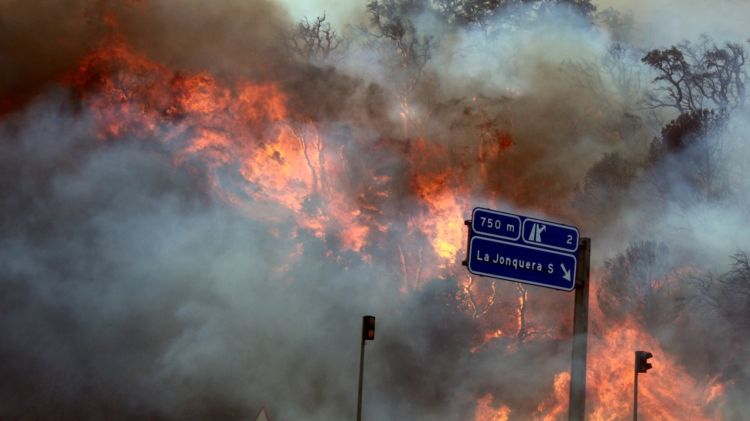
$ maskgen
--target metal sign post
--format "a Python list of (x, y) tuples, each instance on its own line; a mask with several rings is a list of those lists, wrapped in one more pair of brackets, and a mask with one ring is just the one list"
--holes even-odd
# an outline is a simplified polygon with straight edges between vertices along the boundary
[(590, 238), (580, 238), (578, 228), (549, 221), (482, 208), (474, 208), (471, 220), (464, 221), (469, 228), (466, 265), (470, 273), (566, 291), (575, 290), (574, 325), (570, 384), (569, 421), (583, 421), (585, 417), (585, 401), (590, 257), (591, 243)]
[(586, 362), (587, 358), (588, 303), (589, 299), (589, 274), (591, 242), (589, 238), (582, 238), (580, 242), (578, 259), (579, 263), (579, 271), (576, 278), (574, 313), (574, 321), (570, 387), (569, 408), (569, 421), (583, 421), (585, 417)]

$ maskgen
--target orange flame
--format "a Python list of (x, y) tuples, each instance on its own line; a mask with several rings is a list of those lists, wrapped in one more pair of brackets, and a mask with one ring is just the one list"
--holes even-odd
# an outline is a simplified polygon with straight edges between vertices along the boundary
[(567, 416), (570, 378), (570, 373), (566, 372), (558, 373), (554, 378), (553, 385), (554, 389), (553, 394), (545, 400), (540, 403), (535, 411), (534, 420), (543, 421), (554, 421), (559, 419), (563, 419)]
[(588, 381), (589, 407), (594, 409), (588, 413), (591, 420), (616, 420), (632, 416), (634, 369), (634, 350), (643, 349), (653, 353), (654, 368), (639, 376), (639, 414), (649, 419), (670, 420), (705, 420), (716, 419), (718, 414), (705, 413), (719, 398), (715, 390), (722, 390), (722, 386), (713, 379), (697, 380), (691, 377), (659, 344), (655, 339), (644, 333), (641, 327), (630, 322), (607, 330), (603, 337), (595, 336), (590, 339), (590, 351)]
[(511, 413), (510, 407), (503, 405), (498, 408), (493, 407), (493, 396), (488, 393), (477, 400), (477, 404), (474, 416), (474, 421), (508, 421)]
[[(617, 325), (601, 326), (595, 324), (589, 335), (587, 386), (587, 403), (589, 420), (615, 420), (632, 417), (635, 361), (634, 352), (638, 350), (646, 350), (655, 355), (651, 361), (654, 367), (646, 373), (639, 375), (639, 415), (647, 419), (670, 420), (702, 420), (719, 419), (719, 414), (714, 412), (721, 398), (719, 391), (723, 391), (723, 385), (715, 379), (695, 379), (650, 335), (632, 317)], [(597, 304), (593, 303), (591, 307), (591, 319), (596, 320), (606, 320)], [(684, 268), (677, 268), (664, 282), (677, 282), (677, 274), (686, 272)], [(592, 291), (599, 287), (596, 274), (592, 273)]]
[[(343, 248), (358, 252), (366, 246), (370, 227), (361, 221), (361, 208), (342, 194), (337, 194), (330, 181), (338, 175), (333, 163), (339, 161), (340, 148), (328, 147), (314, 123), (296, 123), (286, 106), (287, 97), (274, 82), (256, 83), (242, 81), (231, 84), (221, 83), (209, 74), (179, 74), (137, 53), (117, 37), (107, 41), (83, 60), (76, 72), (65, 78), (70, 84), (81, 91), (100, 124), (102, 139), (118, 138), (125, 135), (141, 137), (158, 136), (179, 146), (176, 163), (181, 164), (197, 158), (210, 169), (211, 183), (220, 197), (245, 209), (259, 219), (274, 218), (278, 221), (291, 216), (299, 226), (311, 231), (319, 238), (323, 239), (330, 228), (339, 233)], [(221, 172), (234, 169), (246, 181), (239, 187), (226, 188), (218, 179)], [(259, 203), (268, 204), (259, 212)], [(316, 196), (325, 199), (311, 203)]]

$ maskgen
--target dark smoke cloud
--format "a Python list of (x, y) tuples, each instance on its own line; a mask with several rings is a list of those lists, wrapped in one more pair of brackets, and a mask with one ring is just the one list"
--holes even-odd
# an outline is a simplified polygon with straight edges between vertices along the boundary
[(279, 77), (279, 71), (286, 68), (289, 61), (284, 50), (289, 23), (285, 13), (277, 5), (263, 0), (210, 2), (169, 0), (122, 2), (74, 0), (37, 2), (33, 4), (12, 0), (0, 3), (0, 95), (6, 109), (15, 104), (11, 99), (25, 100), (58, 79), (62, 73), (74, 69), (83, 55), (95, 48), (108, 36), (115, 32), (129, 44), (152, 59), (176, 69), (188, 71), (206, 71), (216, 74), (242, 75), (257, 78)]
[(278, 78), (288, 63), (285, 50), (286, 34), (290, 25), (285, 14), (276, 4), (263, 0), (244, 1), (236, 0), (216, 2), (160, 0), (118, 6), (115, 12), (123, 34), (129, 43), (139, 51), (145, 52), (149, 57), (172, 68), (194, 71), (206, 71), (220, 75), (224, 74), (266, 78), (271, 77)]
[(103, 29), (101, 21), (92, 18), (95, 13), (95, 9), (90, 2), (73, 0), (63, 1), (41, 1), (32, 5), (22, 1), (3, 1), (0, 5), (0, 70), (0, 113), (38, 93), (57, 77), (62, 72), (74, 67), (83, 54), (96, 43)]

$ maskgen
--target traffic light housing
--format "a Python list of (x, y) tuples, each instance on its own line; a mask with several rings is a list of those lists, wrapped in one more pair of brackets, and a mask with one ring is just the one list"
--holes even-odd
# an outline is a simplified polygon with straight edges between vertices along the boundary
[(653, 357), (652, 353), (645, 351), (635, 351), (635, 368), (637, 373), (645, 373), (652, 368), (652, 364), (648, 363), (647, 360)]
[(365, 315), (367, 316), (363, 316), (362, 339), (363, 341), (368, 340), (374, 340), (375, 336), (375, 327), (376, 317), (369, 315)]

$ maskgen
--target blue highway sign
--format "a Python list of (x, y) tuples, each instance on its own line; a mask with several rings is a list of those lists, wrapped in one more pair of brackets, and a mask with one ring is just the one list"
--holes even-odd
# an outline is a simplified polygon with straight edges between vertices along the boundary
[(521, 216), (495, 211), (483, 208), (474, 208), (472, 215), (472, 228), (475, 233), (503, 239), (518, 240), (521, 234)]
[(469, 250), (470, 254), (467, 265), (470, 272), (474, 274), (504, 279), (567, 291), (572, 291), (575, 285), (576, 263), (576, 257), (570, 254), (543, 249), (506, 241), (475, 236), (470, 241)]
[(564, 251), (572, 252), (576, 252), (578, 248), (579, 238), (579, 233), (577, 228), (552, 222), (529, 218), (525, 218), (523, 222), (523, 241), (528, 244)]
[(468, 258), (466, 263), (470, 272), (474, 274), (509, 280), (567, 291), (574, 289), (579, 239), (578, 228), (553, 222), (482, 208), (474, 208), (469, 233)]

